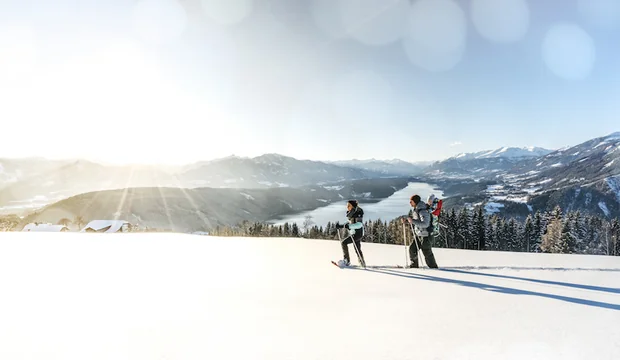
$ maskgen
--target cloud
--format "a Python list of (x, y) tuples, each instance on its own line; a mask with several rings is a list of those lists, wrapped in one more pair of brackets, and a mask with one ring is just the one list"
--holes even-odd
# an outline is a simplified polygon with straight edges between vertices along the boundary
[(450, 147), (453, 147), (462, 145), (462, 142), (458, 141), (455, 142), (451, 144), (450, 143)]

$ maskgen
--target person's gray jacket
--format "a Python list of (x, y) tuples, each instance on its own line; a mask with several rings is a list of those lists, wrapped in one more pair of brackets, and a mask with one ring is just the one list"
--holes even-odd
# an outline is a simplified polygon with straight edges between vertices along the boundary
[(412, 219), (416, 234), (421, 237), (425, 237), (429, 236), (427, 229), (430, 224), (432, 214), (429, 212), (427, 204), (422, 201), (420, 201), (415, 208), (412, 208), (409, 212), (408, 217)]

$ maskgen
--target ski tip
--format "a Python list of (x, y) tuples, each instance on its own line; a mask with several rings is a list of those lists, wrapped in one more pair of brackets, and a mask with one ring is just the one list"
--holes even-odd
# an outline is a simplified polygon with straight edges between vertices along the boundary
[(336, 261), (331, 261), (332, 264), (340, 268), (343, 268), (335, 262)]

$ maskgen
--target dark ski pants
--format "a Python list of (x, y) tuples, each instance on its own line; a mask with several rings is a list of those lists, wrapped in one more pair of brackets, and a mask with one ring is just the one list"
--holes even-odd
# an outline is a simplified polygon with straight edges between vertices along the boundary
[(438, 268), (434, 255), (432, 251), (432, 236), (430, 235), (426, 237), (422, 237), (422, 241), (418, 240), (421, 238), (414, 236), (415, 243), (413, 241), (409, 247), (409, 253), (411, 261), (411, 267), (415, 268), (419, 268), (418, 255), (418, 249), (421, 249), (425, 259), (426, 264), (431, 268)]
[[(350, 257), (349, 253), (348, 244), (352, 244), (354, 242), (357, 249), (359, 253), (358, 257), (363, 266), (365, 264), (361, 247), (361, 239), (363, 235), (356, 233), (355, 235), (351, 235), (344, 239), (341, 243), (344, 259), (348, 262), (350, 262)], [(355, 247), (354, 250), (355, 252)]]

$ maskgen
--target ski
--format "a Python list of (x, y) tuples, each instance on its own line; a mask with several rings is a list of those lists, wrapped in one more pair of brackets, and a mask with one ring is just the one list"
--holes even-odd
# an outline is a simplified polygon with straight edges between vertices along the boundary
[(403, 269), (404, 267), (400, 265), (395, 265), (391, 266), (389, 265), (385, 265), (369, 266), (363, 267), (359, 265), (352, 265), (354, 264), (342, 266), (338, 265), (338, 263), (334, 261), (331, 261), (331, 263), (341, 269), (346, 268), (353, 268), (357, 269), (361, 268), (380, 269)]

